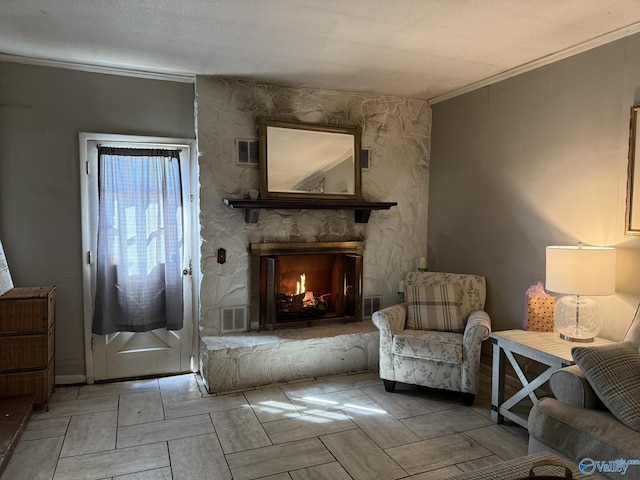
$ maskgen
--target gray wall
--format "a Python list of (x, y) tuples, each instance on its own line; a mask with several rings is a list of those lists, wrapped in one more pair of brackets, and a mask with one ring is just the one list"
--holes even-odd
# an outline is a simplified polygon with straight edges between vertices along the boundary
[(620, 339), (633, 315), (640, 293), (639, 238), (624, 236), (629, 109), (640, 97), (640, 36), (636, 35), (598, 48), (432, 106), (432, 152), (431, 156), (428, 243), (430, 269), (486, 275), (488, 284), (488, 309), (496, 330), (521, 327), (522, 323), (525, 291), (533, 283), (545, 280), (545, 245), (561, 244), (609, 245), (618, 247), (617, 296), (600, 299), (608, 325), (602, 329), (605, 336)]
[(57, 286), (56, 351), (56, 375), (84, 375), (83, 320), (82, 315), (81, 242), (78, 135), (82, 131), (106, 133), (194, 138), (194, 85), (123, 77), (0, 62), (0, 233), (15, 286), (44, 286), (53, 285)]

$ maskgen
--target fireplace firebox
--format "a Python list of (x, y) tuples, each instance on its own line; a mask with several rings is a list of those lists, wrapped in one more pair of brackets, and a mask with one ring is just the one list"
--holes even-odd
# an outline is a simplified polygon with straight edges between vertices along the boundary
[(302, 327), (362, 321), (362, 276), (363, 242), (352, 241), (346, 242), (298, 243), (268, 243), (250, 244), (251, 304), (251, 331), (283, 328)]

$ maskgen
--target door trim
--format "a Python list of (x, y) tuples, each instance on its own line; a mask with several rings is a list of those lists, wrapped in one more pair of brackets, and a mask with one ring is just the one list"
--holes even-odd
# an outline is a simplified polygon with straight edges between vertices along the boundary
[(184, 322), (191, 322), (192, 328), (191, 351), (191, 372), (197, 372), (200, 364), (199, 353), (199, 329), (197, 324), (199, 313), (200, 270), (199, 219), (199, 188), (196, 140), (192, 139), (80, 132), (79, 137), (79, 147), (82, 238), (82, 274), (83, 296), (84, 341), (86, 373), (86, 384), (93, 384), (95, 380), (92, 346), (93, 336), (92, 332), (93, 300), (95, 293), (95, 281), (91, 271), (92, 263), (90, 251), (95, 256), (96, 248), (95, 241), (91, 237), (91, 229), (90, 222), (97, 222), (97, 218), (92, 218), (88, 200), (91, 194), (97, 194), (97, 175), (87, 175), (90, 145), (94, 142), (137, 144), (148, 146), (150, 144), (163, 147), (180, 147), (189, 149), (188, 163), (190, 196), (185, 213), (185, 223), (189, 223), (185, 230), (189, 229), (192, 268), (191, 269), (191, 308), (185, 310)]

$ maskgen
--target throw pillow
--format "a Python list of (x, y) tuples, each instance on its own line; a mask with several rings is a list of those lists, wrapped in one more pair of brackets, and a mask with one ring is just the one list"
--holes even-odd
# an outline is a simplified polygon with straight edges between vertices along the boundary
[(460, 299), (462, 291), (460, 284), (439, 284), (437, 285), (416, 285), (407, 287), (407, 321), (406, 328), (417, 330), (430, 330), (454, 332), (463, 332), (465, 325), (464, 320), (459, 313)]
[(626, 426), (640, 433), (640, 354), (638, 346), (631, 342), (623, 342), (612, 345), (593, 347), (572, 347), (572, 354), (575, 361), (600, 399), (616, 418)]

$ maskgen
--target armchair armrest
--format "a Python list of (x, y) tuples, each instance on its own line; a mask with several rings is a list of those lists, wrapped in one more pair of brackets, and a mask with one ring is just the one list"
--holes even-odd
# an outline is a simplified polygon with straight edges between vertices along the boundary
[(549, 384), (552, 392), (556, 399), (565, 404), (580, 408), (597, 409), (606, 409), (577, 365), (572, 365), (563, 368), (554, 373), (550, 378)]
[(479, 345), (480, 343), (488, 338), (491, 332), (491, 323), (489, 315), (484, 311), (480, 310), (471, 313), (468, 318), (463, 337), (463, 343), (466, 348), (471, 348), (475, 345)]
[(372, 316), (372, 321), (381, 332), (386, 329), (388, 329), (391, 336), (392, 336), (405, 329), (407, 312), (406, 308), (407, 304), (403, 303), (388, 307), (376, 312)]
[(379, 330), (380, 339), (379, 356), (379, 371), (380, 377), (386, 380), (395, 380), (392, 352), (393, 336), (404, 329), (406, 322), (406, 303), (391, 306), (376, 312), (372, 316), (372, 321)]
[(479, 382), (479, 370), (482, 342), (488, 338), (491, 332), (491, 323), (489, 315), (485, 311), (479, 310), (473, 312), (469, 315), (463, 336), (463, 359), (461, 372), (462, 382), (462, 391), (475, 394), (478, 390)]

